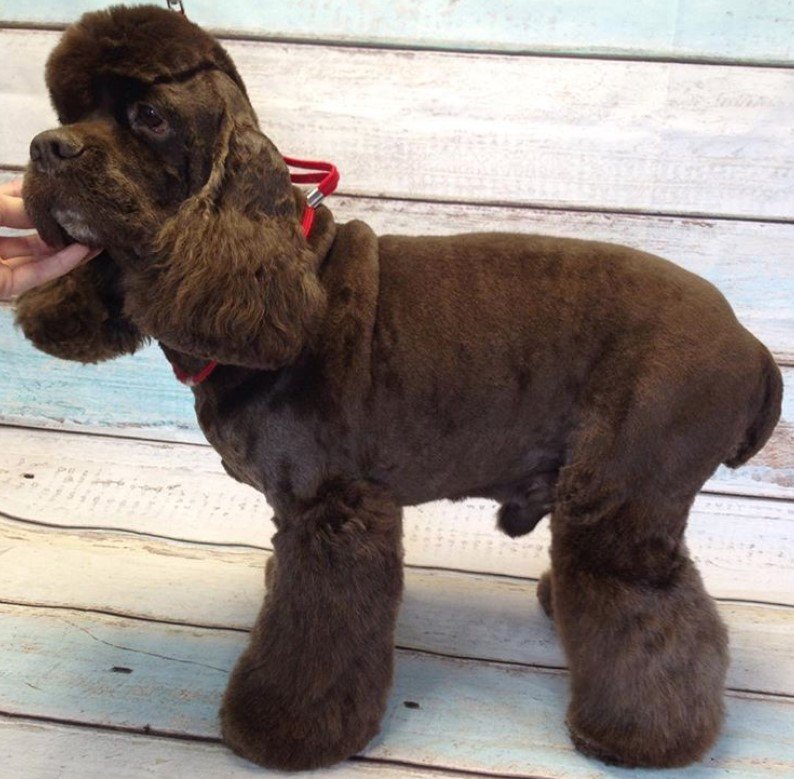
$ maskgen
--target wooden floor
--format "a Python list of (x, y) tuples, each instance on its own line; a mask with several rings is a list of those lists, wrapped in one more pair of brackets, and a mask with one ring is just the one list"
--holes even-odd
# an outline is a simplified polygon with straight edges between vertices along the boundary
[[(574, 752), (565, 732), (567, 676), (558, 640), (535, 600), (536, 581), (548, 564), (548, 522), (515, 542), (495, 531), (493, 506), (482, 500), (409, 509), (405, 523), (406, 591), (397, 633), (397, 674), (382, 732), (363, 754), (326, 775), (366, 779), (492, 776), (531, 779), (794, 777), (794, 134), (794, 14), (787, 0), (703, 2), (603, 0), (593, 4), (551, 0), (410, 0), (355, 3), (185, 0), (189, 17), (224, 34), (267, 133), (286, 154), (334, 160), (342, 172), (340, 192), (330, 204), (338, 221), (362, 217), (380, 233), (437, 234), (483, 230), (535, 232), (624, 243), (667, 257), (719, 286), (744, 324), (768, 345), (782, 369), (786, 387), (782, 421), (765, 451), (738, 472), (720, 468), (694, 504), (687, 541), (731, 634), (725, 733), (703, 763), (680, 771), (644, 772), (609, 769)], [(0, 304), (0, 779), (200, 779), (270, 775), (236, 758), (219, 743), (217, 710), (229, 669), (241, 651), (264, 592), (263, 572), (273, 529), (264, 499), (228, 478), (196, 427), (191, 397), (154, 346), (106, 365), (78, 367), (35, 353), (13, 328), (11, 308)], [(41, 0), (0, 6), (0, 180), (17, 175), (27, 161), (30, 138), (56, 122), (41, 77), (62, 25), (106, 0)]]
[[(272, 531), (267, 505), (256, 493), (228, 479), (208, 446), (0, 426), (0, 748), (6, 777), (106, 777), (112, 763), (114, 776), (191, 777), (263, 775), (227, 752), (218, 740), (217, 708), (229, 670), (242, 649), (263, 593), (263, 570)], [(484, 502), (433, 505), (410, 511), (406, 522), (407, 572), (405, 597), (397, 633), (397, 675), (381, 734), (358, 759), (334, 770), (335, 776), (425, 777), (436, 773), (544, 777), (654, 776), (658, 774), (610, 769), (574, 753), (564, 732), (567, 674), (554, 631), (535, 602), (536, 579), (547, 563), (547, 527), (518, 542), (499, 535), (493, 527), (492, 507)], [(731, 633), (732, 661), (727, 690), (728, 717), (723, 738), (702, 764), (679, 772), (660, 772), (658, 776), (717, 777), (792, 776), (794, 772), (794, 588), (791, 576), (794, 505), (786, 500), (703, 494), (693, 512), (689, 542)]]

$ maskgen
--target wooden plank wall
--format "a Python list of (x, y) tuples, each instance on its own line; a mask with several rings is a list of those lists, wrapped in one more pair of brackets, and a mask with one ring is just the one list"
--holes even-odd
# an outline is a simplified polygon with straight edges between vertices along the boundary
[[(597, 3), (574, 0), (501, 0), (498, 4), (474, 0), (401, 0), (397, 3), (381, 0), (335, 3), (322, 0), (259, 3), (248, 0), (185, 0), (190, 18), (228, 37), (250, 37), (260, 40), (321, 41), (332, 44), (347, 43), (381, 47), (419, 48), (610, 57), (788, 65), (794, 62), (794, 18), (789, 0), (688, 0), (684, 4), (667, 0), (601, 0)], [(105, 8), (105, 0), (37, 0), (34, 4), (8, 3), (1, 13), (6, 24), (61, 27), (81, 12)]]
[[(712, 281), (727, 295), (742, 322), (766, 342), (782, 367), (786, 384), (783, 420), (767, 450), (742, 470), (719, 469), (694, 506), (687, 541), (732, 635), (726, 734), (704, 763), (682, 772), (642, 773), (642, 777), (781, 777), (794, 773), (794, 669), (790, 651), (794, 622), (794, 4), (787, 0), (605, 0), (595, 4), (576, 0), (287, 2), (185, 0), (190, 18), (222, 34), (247, 83), (265, 129), (285, 153), (333, 159), (342, 169), (341, 193), (330, 204), (339, 219), (364, 218), (380, 232), (439, 234), (484, 229), (553, 233), (630, 244), (668, 257)], [(13, 310), (0, 304), (0, 741), (6, 775), (104, 777), (111, 758), (119, 776), (244, 776), (249, 768), (219, 747), (215, 711), (227, 670), (241, 649), (262, 596), (262, 569), (273, 531), (263, 498), (227, 478), (196, 427), (190, 393), (176, 382), (155, 346), (107, 365), (83, 367), (51, 360), (30, 348), (12, 327)], [(492, 504), (471, 501), (411, 508), (406, 517), (407, 591), (398, 629), (398, 676), (383, 733), (358, 761), (331, 772), (341, 776), (425, 779), (438, 773), (531, 777), (626, 777), (640, 774), (606, 768), (573, 754), (564, 733), (565, 660), (533, 597), (536, 580), (547, 564), (548, 524), (516, 542), (494, 533)], [(55, 122), (42, 83), (43, 62), (65, 24), (104, 0), (44, 0), (0, 5), (0, 178), (12, 176), (24, 166), (31, 136)]]
[[(794, 212), (794, 166), (790, 154), (790, 127), (780, 119), (794, 112), (794, 71), (790, 69), (487, 55), (452, 52), (421, 52), (231, 40), (227, 46), (245, 78), (266, 131), (279, 147), (297, 156), (333, 156), (343, 174), (343, 191), (350, 194), (417, 200), (539, 205), (594, 210), (708, 215), (784, 221)], [(24, 164), (31, 135), (55, 121), (40, 82), (45, 59), (58, 37), (53, 31), (0, 30), (5, 58), (0, 87), (11, 109), (0, 116), (0, 165)], [(438, 73), (456, 89), (440, 88)]]

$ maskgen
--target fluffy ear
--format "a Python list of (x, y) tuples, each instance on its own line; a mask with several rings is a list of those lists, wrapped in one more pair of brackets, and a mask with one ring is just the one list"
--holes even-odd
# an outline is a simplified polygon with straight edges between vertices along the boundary
[(38, 349), (56, 357), (87, 363), (94, 363), (136, 351), (146, 340), (137, 328), (122, 312), (123, 301), (119, 286), (119, 269), (107, 254), (103, 253), (89, 263), (78, 267), (65, 276), (41, 286), (21, 296), (16, 303), (16, 319), (24, 334)]
[(126, 289), (126, 309), (143, 331), (173, 349), (197, 357), (250, 368), (274, 369), (294, 360), (318, 328), (325, 308), (325, 296), (316, 274), (318, 258), (311, 250), (301, 232), (287, 167), (271, 142), (259, 132), (247, 101), (228, 77), (220, 73), (208, 74), (226, 104), (209, 179), (200, 191), (183, 203), (176, 215), (165, 223), (155, 243), (155, 258), (146, 268), (132, 274)]

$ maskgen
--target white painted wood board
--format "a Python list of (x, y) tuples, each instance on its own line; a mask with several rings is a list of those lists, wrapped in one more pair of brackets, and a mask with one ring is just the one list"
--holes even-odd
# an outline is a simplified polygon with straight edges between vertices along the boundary
[[(476, 202), (496, 202), (658, 212), (789, 219), (794, 211), (794, 69), (784, 69), (448, 53), (392, 51), (233, 40), (227, 46), (246, 81), (265, 130), (285, 153), (297, 156), (334, 159), (342, 173), (342, 192), (353, 194)], [(54, 123), (42, 82), (44, 60), (59, 36), (55, 31), (0, 29), (0, 106), (0, 165), (24, 164), (31, 136)]]
[[(104, 364), (84, 366), (52, 358), (34, 349), (12, 325), (12, 311), (0, 305), (0, 363), (5, 367), (0, 373), (0, 423), (25, 426), (89, 432), (206, 444), (195, 418), (192, 392), (174, 379), (171, 369), (158, 346), (150, 346), (133, 356), (125, 356)], [(778, 497), (794, 496), (794, 367), (784, 367), (783, 372), (785, 385), (783, 417), (766, 448), (748, 464), (734, 471), (722, 465), (707, 485), (708, 489), (731, 493)]]
[[(397, 3), (380, 0), (334, 3), (323, 0), (275, 0), (263, 4), (252, 0), (185, 0), (188, 17), (202, 26), (235, 34), (395, 46), (552, 53), (660, 58), (687, 58), (710, 61), (794, 63), (794, 10), (788, 0), (688, 0), (684, 3), (668, 0), (573, 2), (569, 0), (501, 0), (498, 4), (481, 0), (401, 0)], [(0, 20), (20, 24), (68, 24), (83, 12), (107, 7), (107, 0), (39, 0), (35, 3), (6, 3), (0, 11)], [(127, 0), (128, 5), (152, 0)]]
[[(192, 541), (267, 547), (274, 529), (270, 511), (261, 495), (224, 475), (216, 454), (205, 447), (138, 442), (0, 428), (0, 510), (10, 515), (62, 526), (109, 527)], [(688, 544), (710, 592), (717, 597), (752, 599), (794, 605), (794, 502), (702, 493), (695, 501), (687, 532)], [(483, 499), (454, 503), (443, 501), (407, 509), (404, 527), (406, 559), (409, 564), (536, 578), (548, 567), (549, 522), (545, 520), (529, 535), (512, 540), (495, 529), (495, 505)]]
[[(109, 779), (158, 779), (283, 779), (285, 773), (268, 771), (241, 759), (221, 744), (141, 735), (0, 716), (0, 751), (5, 779)], [(436, 779), (439, 772), (406, 765), (394, 765), (384, 762), (367, 762), (359, 760), (346, 762), (332, 768), (319, 771), (289, 773), (295, 779), (417, 779)], [(473, 776), (445, 770), (444, 774), (453, 778)]]
[[(246, 630), (251, 628), (264, 596), (263, 566), (270, 552), (190, 544), (101, 530), (57, 530), (0, 519), (0, 601), (26, 605), (75, 608), (175, 623)], [(460, 657), (561, 668), (567, 665), (552, 625), (539, 606), (535, 593), (536, 582), (456, 572), (423, 570), (409, 567), (406, 571), (405, 591), (395, 639), (398, 647)], [(794, 696), (794, 657), (790, 651), (794, 628), (794, 608), (723, 601), (718, 608), (730, 631), (731, 663), (727, 684), (730, 688)]]
[[(794, 768), (794, 704), (786, 699), (731, 693), (726, 697), (728, 714), (723, 736), (703, 762), (677, 772), (617, 771), (574, 753), (563, 728), (567, 681), (565, 674), (502, 665), (429, 656), (398, 650), (395, 682), (381, 732), (364, 751), (365, 756), (415, 764), (518, 776), (597, 777), (692, 778), (788, 776)], [(210, 737), (218, 736), (217, 709), (228, 672), (247, 638), (241, 633), (184, 627), (75, 612), (0, 606), (0, 701), (5, 713), (16, 713), (162, 733)], [(131, 673), (112, 672), (113, 667), (131, 668)], [(419, 703), (419, 708), (406, 708), (404, 701)]]
[[(726, 296), (741, 322), (783, 362), (794, 363), (794, 228), (794, 224), (589, 212), (475, 205), (336, 196), (326, 201), (339, 223), (359, 218), (369, 223), (378, 234), (437, 235), (484, 231), (531, 233), (604, 241), (626, 245), (664, 257), (709, 280)], [(19, 172), (0, 172), (0, 180), (16, 177)]]
[(451, 203), (431, 203), (367, 198), (333, 197), (326, 202), (339, 222), (359, 218), (369, 223), (378, 234), (438, 235), (483, 231), (534, 233), (603, 241), (627, 245), (664, 257), (710, 281), (726, 296), (741, 322), (783, 362), (794, 362), (794, 224), (605, 213), (596, 213), (528, 208), (482, 206)]

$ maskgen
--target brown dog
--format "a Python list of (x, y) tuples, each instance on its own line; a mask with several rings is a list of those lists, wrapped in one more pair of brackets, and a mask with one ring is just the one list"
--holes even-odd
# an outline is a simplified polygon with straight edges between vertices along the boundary
[(305, 198), (291, 187), (284, 160), (260, 130), (240, 77), (220, 44), (177, 14), (149, 6), (89, 14), (68, 30), (49, 60), (46, 79), (63, 126), (34, 138), (24, 189), (27, 208), (44, 238), (56, 246), (74, 238), (107, 249), (97, 260), (19, 300), (18, 323), (38, 348), (60, 357), (91, 363), (134, 351), (151, 337), (180, 369), (193, 373), (212, 358), (222, 365), (194, 390), (198, 421), (231, 475), (265, 493), (276, 514), (275, 565), (268, 570), (268, 593), (248, 647), (233, 673), (222, 708), (223, 736), (234, 750), (263, 765), (293, 769), (328, 765), (362, 749), (377, 731), (392, 675), (393, 630), (401, 592), (401, 506), (439, 499), (481, 496), (500, 501), (499, 526), (512, 536), (528, 533), (544, 514), (552, 512), (552, 569), (539, 590), (554, 618), (570, 663), (573, 690), (567, 723), (577, 747), (606, 761), (635, 766), (676, 766), (698, 759), (715, 740), (722, 718), (722, 691), (727, 663), (726, 632), (683, 545), (683, 533), (692, 499), (719, 463), (740, 466), (763, 446), (779, 417), (782, 379), (768, 351), (738, 323), (722, 295), (712, 285), (664, 260), (620, 246), (531, 235), (472, 234), (441, 238), (377, 236), (361, 221), (340, 225), (321, 207), (308, 241), (299, 226)]

